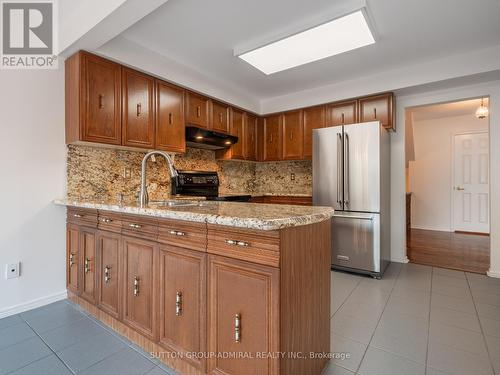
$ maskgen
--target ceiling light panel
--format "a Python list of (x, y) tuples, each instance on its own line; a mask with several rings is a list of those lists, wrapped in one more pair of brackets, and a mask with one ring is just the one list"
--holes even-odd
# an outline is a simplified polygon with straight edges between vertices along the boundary
[(355, 12), (301, 32), (242, 54), (238, 56), (264, 73), (268, 75), (348, 51), (375, 43), (375, 40), (362, 10)]

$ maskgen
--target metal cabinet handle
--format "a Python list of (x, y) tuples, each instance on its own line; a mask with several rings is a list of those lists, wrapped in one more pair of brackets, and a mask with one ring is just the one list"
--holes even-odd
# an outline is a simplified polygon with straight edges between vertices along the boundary
[(197, 117), (200, 117), (201, 115), (201, 110), (200, 106), (197, 106)]
[(249, 245), (249, 243), (243, 241), (237, 240), (227, 239), (226, 238), (225, 243), (229, 245), (234, 246), (248, 247)]
[(340, 204), (342, 203), (341, 195), (341, 191), (342, 187), (341, 184), (342, 179), (340, 178), (341, 174), (342, 166), (342, 135), (341, 133), (337, 133), (337, 203)]
[(75, 263), (74, 260), (75, 253), (70, 253), (69, 258), (69, 265), (71, 268), (74, 264)]
[(100, 222), (107, 223), (111, 223), (113, 220), (109, 218), (104, 218), (104, 217), (100, 219), (102, 221)]
[(134, 277), (133, 291), (133, 295), (136, 297), (139, 296), (139, 277), (135, 276), (137, 277)]
[(350, 193), (349, 172), (349, 138), (348, 133), (345, 133), (344, 138), (344, 203), (349, 206)]
[(374, 113), (374, 119), (377, 119), (377, 108), (375, 108), (373, 109)]
[(455, 190), (460, 191), (464, 191), (465, 189), (465, 188), (458, 186), (457, 187), (456, 185)]
[(107, 283), (111, 280), (110, 271), (111, 267), (109, 266), (105, 266), (104, 271), (104, 279), (105, 283)]
[(242, 342), (241, 341), (241, 318), (240, 314), (235, 314), (234, 325), (235, 342), (238, 343)]
[(345, 115), (343, 112), (341, 115), (341, 123), (344, 124), (345, 120)]
[(100, 94), (99, 93), (98, 99), (98, 103), (99, 109), (103, 109), (104, 107), (103, 101), (104, 95)]
[(134, 223), (130, 223), (129, 226), (130, 227), (135, 229), (139, 229), (142, 228), (142, 225)]
[(180, 316), (182, 313), (182, 292), (178, 291), (176, 294), (176, 316)]
[(172, 124), (173, 120), (173, 114), (171, 113), (169, 113), (169, 118), (168, 116), (169, 120), (168, 119), (169, 124)]
[(169, 234), (179, 236), (185, 236), (186, 234), (185, 232), (179, 231), (171, 230), (170, 229)]
[(72, 215), (74, 216), (72, 217), (79, 218), (83, 218), (83, 215), (76, 213)]
[(90, 261), (92, 261), (88, 258), (86, 258), (85, 261), (84, 265), (84, 269), (85, 273), (89, 273), (90, 271)]
[(136, 109), (137, 116), (138, 118), (141, 114), (142, 107), (141, 103), (138, 103), (137, 106), (137, 111)]

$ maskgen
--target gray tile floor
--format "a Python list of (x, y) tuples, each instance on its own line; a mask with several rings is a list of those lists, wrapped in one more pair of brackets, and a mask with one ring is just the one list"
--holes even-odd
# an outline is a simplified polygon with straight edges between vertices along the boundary
[(177, 374), (172, 370), (166, 368), (130, 342), (87, 314), (77, 306), (68, 301), (61, 301), (46, 306), (0, 320), (0, 375), (8, 374), (17, 375), (67, 375), (76, 374), (89, 375), (93, 374), (120, 375), (160, 375)]
[[(331, 360), (323, 375), (393, 375), (500, 374), (500, 279), (492, 279), (485, 276), (410, 264), (392, 264), (382, 280), (332, 271), (332, 327), (331, 352), (348, 353), (347, 358)], [(161, 365), (131, 343), (69, 302), (63, 301), (0, 320), (0, 374), (31, 375), (103, 374), (110, 375), (163, 375), (176, 373)]]
[(454, 374), (459, 375), (500, 374), (500, 279), (493, 279), (481, 275), (411, 264), (391, 264), (381, 281), (339, 272), (332, 272), (332, 302), (331, 307), (332, 321), (331, 352), (349, 353), (349, 358), (331, 360), (323, 375), (350, 375), (354, 374), (371, 375), (439, 375)]

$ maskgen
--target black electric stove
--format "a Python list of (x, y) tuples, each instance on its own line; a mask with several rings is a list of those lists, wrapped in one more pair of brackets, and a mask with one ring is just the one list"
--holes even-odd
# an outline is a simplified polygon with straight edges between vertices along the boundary
[(208, 200), (217, 201), (224, 201), (247, 202), (251, 200), (251, 195), (219, 195), (219, 180), (217, 172), (207, 171), (178, 171), (178, 176), (172, 179), (172, 195), (204, 197)]

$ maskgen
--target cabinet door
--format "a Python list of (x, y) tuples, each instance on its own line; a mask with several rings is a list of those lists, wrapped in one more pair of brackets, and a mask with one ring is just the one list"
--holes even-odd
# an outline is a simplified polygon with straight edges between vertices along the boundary
[(128, 237), (123, 237), (124, 273), (124, 301), (123, 318), (125, 323), (142, 334), (154, 341), (156, 340), (157, 334), (156, 318), (155, 314), (156, 306), (156, 269), (155, 265), (158, 264), (158, 252), (157, 245), (151, 242)]
[[(172, 351), (197, 353), (206, 351), (206, 268), (206, 254), (195, 251), (191, 251), (171, 246), (160, 247), (160, 343)], [(187, 358), (192, 364), (204, 370), (205, 366), (205, 361), (201, 359)]]
[(312, 156), (312, 133), (313, 129), (321, 128), (325, 126), (325, 106), (318, 106), (314, 107), (307, 108), (303, 110), (304, 133), (303, 138), (303, 157), (309, 160)]
[(358, 122), (357, 115), (357, 108), (358, 104), (356, 100), (344, 102), (327, 105), (327, 122), (326, 126), (336, 126), (341, 125), (352, 124)]
[[(271, 267), (261, 266), (246, 262), (210, 255), (209, 260), (209, 344), (208, 351), (212, 353), (224, 353), (245, 352), (255, 356), (257, 352), (271, 353), (279, 351), (279, 270)], [(278, 359), (266, 358), (225, 358), (221, 356), (215, 356), (209, 359), (209, 372), (213, 374), (265, 375), (278, 373)]]
[(390, 93), (359, 99), (359, 116), (360, 122), (379, 121), (385, 129), (395, 130), (393, 118), (394, 116), (393, 109), (393, 94)]
[(229, 131), (229, 123), (230, 107), (227, 105), (213, 101), (212, 104), (212, 117), (211, 128), (215, 131), (219, 132), (228, 133)]
[(282, 158), (282, 115), (280, 114), (268, 116), (264, 119), (263, 143), (264, 145), (263, 152), (263, 160), (266, 161), (281, 160)]
[(241, 111), (235, 109), (231, 109), (231, 125), (230, 134), (238, 137), (238, 142), (231, 147), (232, 151), (232, 159), (244, 159), (244, 146), (245, 142), (244, 121), (244, 113)]
[(294, 159), (301, 159), (303, 152), (303, 121), (302, 109), (297, 111), (292, 111), (284, 113), (283, 118), (283, 159), (287, 160)]
[(83, 101), (82, 105), (83, 111), (83, 129), (82, 140), (85, 141), (121, 145), (121, 69), (120, 65), (93, 55), (84, 54), (82, 59), (83, 71), (82, 81), (83, 85), (82, 97)]
[(94, 305), (96, 302), (96, 241), (95, 230), (82, 228), (80, 232), (80, 250), (81, 248), (80, 270), (82, 278), (81, 296)]
[(98, 276), (98, 299), (97, 304), (100, 308), (114, 317), (119, 318), (120, 297), (119, 293), (121, 282), (120, 241), (120, 235), (107, 232), (98, 232), (97, 238), (98, 264), (99, 269)]
[(184, 107), (184, 90), (161, 81), (157, 81), (156, 88), (157, 95), (156, 130), (156, 148), (164, 151), (185, 152), (185, 130)]
[(67, 256), (66, 281), (67, 289), (73, 293), (78, 294), (79, 290), (79, 274), (78, 270), (79, 266), (79, 259), (80, 239), (79, 230), (77, 226), (70, 224), (67, 225), (66, 248)]
[(246, 114), (244, 118), (244, 139), (245, 143), (244, 148), (244, 158), (247, 160), (251, 160), (256, 161), (256, 150), (257, 146), (256, 142), (257, 121), (257, 117), (249, 114)]
[(210, 103), (210, 99), (206, 97), (190, 92), (186, 92), (186, 109), (187, 123), (196, 126), (203, 128), (209, 128)]
[(123, 110), (122, 127), (123, 145), (128, 146), (150, 148), (154, 148), (154, 79), (151, 77), (136, 71), (122, 67), (122, 106)]

